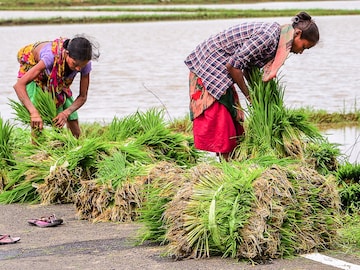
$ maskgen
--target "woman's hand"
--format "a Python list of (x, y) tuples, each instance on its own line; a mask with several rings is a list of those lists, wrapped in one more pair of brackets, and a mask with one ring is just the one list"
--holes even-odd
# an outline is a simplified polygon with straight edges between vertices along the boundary
[(39, 111), (35, 111), (30, 114), (30, 124), (32, 129), (39, 130), (39, 131), (43, 129), (43, 121), (39, 113), (37, 112)]
[(67, 122), (67, 120), (69, 116), (69, 115), (66, 111), (62, 111), (64, 112), (60, 112), (53, 120), (55, 128), (56, 127), (60, 128), (64, 127), (64, 126)]

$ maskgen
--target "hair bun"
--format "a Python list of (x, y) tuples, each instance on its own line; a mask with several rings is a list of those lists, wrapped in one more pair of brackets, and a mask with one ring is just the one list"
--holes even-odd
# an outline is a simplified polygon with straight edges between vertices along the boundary
[(297, 23), (301, 20), (300, 19), (298, 15), (296, 15), (296, 16), (292, 18), (292, 22)]
[(293, 22), (297, 23), (301, 21), (311, 21), (312, 19), (312, 18), (309, 14), (304, 11), (300, 12), (292, 19), (295, 19), (295, 21)]

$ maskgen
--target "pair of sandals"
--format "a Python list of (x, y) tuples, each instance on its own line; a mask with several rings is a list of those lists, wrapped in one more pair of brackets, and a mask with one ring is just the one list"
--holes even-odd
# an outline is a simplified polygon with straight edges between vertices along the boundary
[(42, 217), (39, 219), (32, 219), (28, 220), (28, 223), (31, 225), (37, 226), (43, 228), (48, 227), (52, 227), (57, 226), (63, 223), (63, 220), (61, 219), (56, 218), (55, 214), (52, 215), (48, 217)]
[[(57, 226), (63, 223), (63, 220), (61, 219), (56, 218), (55, 214), (52, 215), (48, 217), (42, 217), (39, 219), (32, 219), (28, 220), (28, 223), (31, 225), (37, 226), (43, 228), (48, 227), (52, 227)], [(16, 242), (20, 241), (20, 237), (11, 237), (11, 236), (7, 234), (1, 235), (0, 233), (0, 245), (18, 243)]]

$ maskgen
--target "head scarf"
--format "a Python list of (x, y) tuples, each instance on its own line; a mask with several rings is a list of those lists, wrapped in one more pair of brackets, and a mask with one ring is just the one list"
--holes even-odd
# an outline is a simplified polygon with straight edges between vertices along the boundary
[(264, 66), (263, 71), (264, 71), (262, 80), (266, 82), (276, 77), (276, 75), (281, 66), (283, 65), (289, 54), (292, 46), (294, 33), (294, 29), (291, 24), (288, 24), (281, 26), (281, 32), (279, 41), (278, 46), (275, 57)]

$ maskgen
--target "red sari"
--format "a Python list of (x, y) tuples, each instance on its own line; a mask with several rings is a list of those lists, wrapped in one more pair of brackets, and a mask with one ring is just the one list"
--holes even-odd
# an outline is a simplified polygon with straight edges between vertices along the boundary
[(190, 72), (189, 80), (190, 98), (190, 116), (193, 123), (193, 134), (195, 147), (200, 150), (218, 153), (231, 153), (238, 144), (238, 139), (244, 132), (242, 124), (244, 118), (244, 114), (240, 105), (238, 96), (234, 87), (232, 87), (227, 90), (227, 94), (230, 98), (231, 102), (227, 104), (221, 100), (217, 100), (207, 92), (202, 82), (201, 78), (197, 77), (194, 73)]

